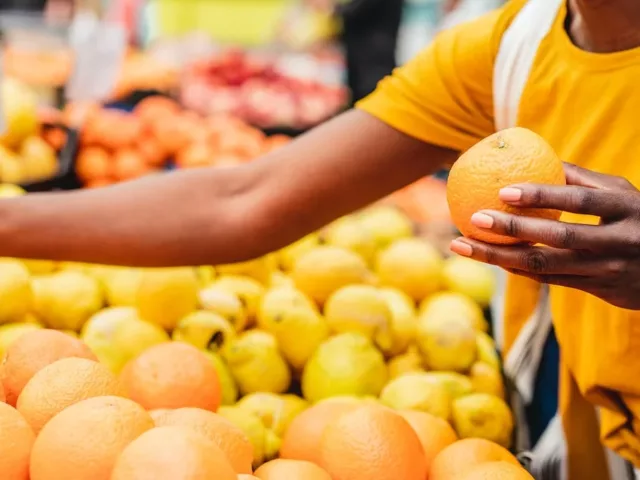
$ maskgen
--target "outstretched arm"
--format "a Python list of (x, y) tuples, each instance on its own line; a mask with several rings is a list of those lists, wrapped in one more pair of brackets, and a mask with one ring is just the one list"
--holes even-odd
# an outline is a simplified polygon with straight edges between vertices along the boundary
[(458, 156), (455, 152), (426, 144), (399, 132), (364, 112), (351, 111), (323, 125), (281, 149), (249, 164), (232, 168), (206, 168), (154, 176), (108, 188), (77, 192), (38, 194), (0, 201), (0, 256), (76, 261), (137, 266), (172, 266), (228, 263), (256, 257), (282, 247), (339, 217), (374, 201), (454, 160)]

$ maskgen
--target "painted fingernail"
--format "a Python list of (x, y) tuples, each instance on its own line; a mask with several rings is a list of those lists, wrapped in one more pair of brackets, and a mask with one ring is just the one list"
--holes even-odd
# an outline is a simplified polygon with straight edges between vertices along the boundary
[(499, 194), (499, 198), (503, 201), (510, 202), (515, 202), (520, 201), (522, 197), (522, 193), (523, 193), (521, 189), (511, 187), (507, 187), (500, 190)]
[(474, 213), (471, 217), (471, 223), (477, 227), (481, 228), (488, 229), (492, 228), (494, 224), (494, 219), (490, 216), (486, 214), (477, 212), (479, 213)]
[(462, 256), (469, 257), (472, 255), (473, 251), (472, 247), (468, 244), (460, 240), (456, 240), (451, 241), (450, 247), (451, 251), (458, 254)]

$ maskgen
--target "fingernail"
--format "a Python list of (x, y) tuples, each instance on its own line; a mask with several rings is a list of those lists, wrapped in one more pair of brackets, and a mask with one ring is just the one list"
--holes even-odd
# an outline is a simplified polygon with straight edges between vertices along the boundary
[(450, 250), (455, 253), (462, 256), (469, 257), (472, 255), (473, 251), (472, 247), (468, 244), (460, 240), (455, 239), (451, 242), (450, 246)]
[(503, 201), (508, 202), (515, 202), (520, 201), (522, 197), (522, 193), (523, 193), (521, 189), (511, 187), (507, 187), (500, 190), (499, 194), (499, 198)]
[(492, 228), (494, 223), (494, 219), (490, 216), (484, 213), (476, 212), (471, 217), (471, 223), (477, 227), (481, 228), (488, 229)]

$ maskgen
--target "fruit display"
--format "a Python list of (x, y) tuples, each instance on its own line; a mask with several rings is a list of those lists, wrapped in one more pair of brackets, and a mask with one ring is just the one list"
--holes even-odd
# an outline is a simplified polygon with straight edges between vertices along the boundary
[(241, 51), (228, 51), (196, 62), (186, 67), (183, 74), (180, 97), (183, 104), (195, 111), (205, 114), (226, 114), (235, 116), (261, 128), (287, 127), (302, 129), (315, 125), (334, 115), (345, 106), (347, 99), (346, 89), (342, 86), (324, 83), (317, 80), (290, 75), (284, 69), (280, 69), (269, 56), (265, 57), (254, 55)]
[(66, 140), (66, 132), (57, 130), (54, 134), (50, 129), (43, 130), (39, 116), (36, 95), (30, 87), (10, 77), (4, 77), (0, 85), (0, 90), (4, 129), (0, 129), (0, 182), (15, 184), (23, 184), (51, 178), (57, 174), (59, 167), (57, 155), (57, 150), (61, 149)]
[[(469, 480), (489, 478), (531, 479), (508, 450), (515, 425), (505, 395), (498, 357), (483, 314), (494, 288), (491, 272), (462, 256), (445, 258), (439, 250), (416, 236), (412, 221), (395, 207), (379, 204), (343, 218), (289, 246), (260, 258), (231, 265), (146, 269), (44, 261), (0, 259), (0, 444), (11, 446), (0, 453), (0, 469), (7, 478), (38, 480), (239, 479), (371, 480)], [(18, 195), (20, 191), (6, 187), (6, 195)]]
[[(267, 136), (259, 130), (236, 118), (221, 116), (204, 117), (183, 108), (177, 102), (167, 97), (158, 95), (145, 98), (130, 112), (118, 109), (95, 106), (90, 109), (81, 130), (80, 147), (76, 159), (76, 172), (79, 179), (85, 186), (96, 187), (136, 178), (163, 170), (169, 165), (179, 168), (190, 168), (206, 166), (229, 166), (243, 163), (289, 142), (290, 138), (284, 135)], [(71, 103), (67, 108), (66, 117), (70, 116), (75, 106)]]

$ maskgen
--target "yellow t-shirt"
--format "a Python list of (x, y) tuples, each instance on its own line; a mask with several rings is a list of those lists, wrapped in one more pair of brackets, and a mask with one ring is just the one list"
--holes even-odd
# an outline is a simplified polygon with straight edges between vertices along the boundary
[[(636, 120), (640, 107), (640, 48), (611, 54), (596, 54), (582, 51), (573, 44), (564, 27), (567, 12), (566, 7), (561, 9), (550, 33), (541, 44), (520, 103), (518, 124), (537, 132), (549, 141), (563, 160), (600, 172), (623, 176), (640, 187), (640, 123)], [(512, 0), (499, 10), (440, 34), (435, 41), (412, 61), (381, 82), (375, 92), (358, 104), (358, 108), (370, 113), (397, 129), (421, 140), (461, 152), (495, 131), (492, 92), (493, 69), (502, 36), (526, 0)], [(563, 363), (571, 379), (561, 384), (561, 410), (571, 411), (567, 384), (575, 384), (582, 396), (603, 409), (601, 435), (606, 443), (640, 467), (640, 441), (630, 433), (629, 424), (640, 432), (640, 313), (616, 308), (588, 294), (560, 287), (551, 287), (552, 312)], [(505, 318), (508, 344), (533, 308), (537, 285), (525, 279), (512, 277), (509, 281)], [(580, 457), (592, 455), (584, 448), (578, 448)], [(565, 215), (567, 221), (591, 221)]]

